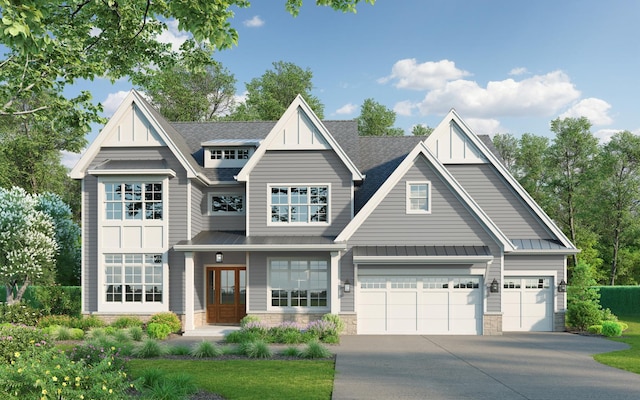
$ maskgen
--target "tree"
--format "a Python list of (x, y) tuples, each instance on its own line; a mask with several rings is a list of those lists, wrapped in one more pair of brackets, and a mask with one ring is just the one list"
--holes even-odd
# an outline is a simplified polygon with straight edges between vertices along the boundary
[(433, 132), (434, 128), (421, 124), (416, 124), (418, 125), (414, 125), (412, 129), (411, 134), (415, 136), (423, 136), (427, 137)]
[(358, 131), (361, 136), (400, 136), (404, 135), (404, 131), (400, 128), (393, 128), (397, 114), (394, 111), (375, 101), (371, 98), (366, 99), (361, 107), (361, 113), (359, 117), (357, 117), (358, 127)]
[(261, 77), (252, 79), (246, 86), (247, 92), (246, 102), (241, 104), (228, 119), (240, 121), (257, 120), (278, 120), (298, 94), (301, 94), (317, 116), (323, 118), (324, 106), (319, 99), (311, 94), (313, 88), (312, 79), (313, 75), (310, 69), (304, 69), (290, 62), (279, 61), (273, 63), (273, 70), (267, 70)]
[[(131, 77), (135, 83), (137, 79), (158, 68), (162, 69), (176, 60), (180, 55), (158, 39), (167, 28), (167, 21), (177, 20), (179, 30), (188, 32), (192, 36), (182, 45), (182, 54), (203, 50), (210, 57), (216, 49), (226, 49), (238, 43), (238, 33), (230, 26), (234, 7), (247, 7), (251, 4), (246, 0), (118, 0), (98, 1), (76, 0), (0, 0), (2, 15), (0, 30), (0, 45), (7, 49), (0, 63), (0, 115), (14, 115), (35, 114), (47, 110), (54, 110), (49, 118), (66, 109), (78, 109), (88, 122), (94, 114), (77, 98), (66, 99), (64, 92), (66, 87), (80, 79), (92, 79), (99, 77), (115, 80), (124, 77)], [(35, 97), (48, 90), (54, 94), (50, 102), (28, 110), (19, 108), (19, 99)], [(359, 0), (318, 0), (316, 4), (347, 12), (355, 12)], [(302, 0), (285, 0), (285, 9), (296, 16), (302, 5)], [(80, 99), (89, 96), (88, 92), (82, 92)], [(376, 0), (364, 0), (372, 5)]]
[[(576, 239), (581, 217), (580, 212), (588, 201), (592, 188), (589, 184), (590, 172), (593, 160), (598, 150), (598, 139), (590, 132), (591, 124), (586, 117), (576, 118), (555, 119), (551, 123), (551, 129), (556, 135), (553, 143), (548, 150), (547, 166), (553, 174), (550, 183), (551, 189), (558, 199), (555, 211), (555, 216), (562, 224), (574, 244), (579, 245)], [(577, 265), (577, 255), (572, 256), (573, 266)]]
[(30, 283), (48, 283), (52, 281), (55, 264), (55, 255), (58, 248), (55, 238), (54, 226), (50, 217), (44, 212), (37, 209), (38, 203), (37, 197), (29, 194), (20, 188), (14, 188), (10, 190), (0, 188), (0, 280), (5, 286), (7, 295), (6, 300), (9, 305), (19, 302)]
[(524, 133), (519, 140), (519, 146), (514, 167), (515, 171), (515, 176), (526, 191), (545, 209), (550, 209), (549, 201), (548, 188), (549, 174), (546, 163), (546, 159), (549, 145), (549, 139), (542, 136), (537, 136), (530, 133)]
[(151, 97), (151, 102), (160, 112), (164, 117), (171, 121), (210, 121), (222, 116), (229, 114), (234, 107), (235, 86), (236, 80), (233, 74), (217, 62), (213, 61), (208, 65), (201, 67), (191, 67), (185, 62), (181, 62), (170, 68), (155, 71), (143, 79), (141, 87), (144, 92)]
[(507, 133), (503, 134), (495, 134), (492, 141), (494, 145), (498, 151), (506, 168), (515, 176), (516, 175), (515, 166), (516, 161), (517, 157), (518, 147), (518, 139), (511, 134)]
[(609, 143), (604, 146), (596, 163), (600, 169), (597, 201), (591, 203), (601, 211), (597, 214), (601, 217), (601, 221), (598, 225), (601, 230), (601, 245), (606, 246), (610, 265), (609, 284), (614, 285), (619, 272), (620, 254), (621, 250), (635, 238), (628, 236), (632, 232), (637, 232), (638, 222), (638, 199), (640, 199), (640, 138), (627, 131), (623, 131), (614, 135)]

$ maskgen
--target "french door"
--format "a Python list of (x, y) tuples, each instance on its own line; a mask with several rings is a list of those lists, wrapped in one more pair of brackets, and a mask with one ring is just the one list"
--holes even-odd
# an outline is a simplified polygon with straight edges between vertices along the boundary
[(224, 266), (222, 267), (207, 267), (207, 322), (224, 324), (239, 323), (242, 318), (246, 315), (246, 267), (242, 266)]

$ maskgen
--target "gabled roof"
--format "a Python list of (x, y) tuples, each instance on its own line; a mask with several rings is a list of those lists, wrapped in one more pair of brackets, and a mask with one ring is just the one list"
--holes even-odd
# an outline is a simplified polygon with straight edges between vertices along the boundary
[[(576, 250), (576, 248), (556, 224), (533, 199), (529, 194), (510, 173), (501, 161), (468, 126), (457, 113), (453, 108), (429, 137), (425, 140), (425, 144), (430, 150), (434, 148), (436, 144), (447, 133), (450, 128), (451, 124), (455, 124), (457, 134), (464, 136), (464, 140), (470, 142), (473, 146), (475, 151), (479, 151), (482, 157), (494, 166), (498, 172), (529, 207), (532, 212), (543, 222), (552, 234), (554, 234), (566, 249)], [(440, 161), (444, 164), (448, 163), (445, 159)]]
[(414, 148), (404, 159), (396, 169), (380, 187), (359, 212), (336, 238), (336, 242), (341, 242), (348, 241), (351, 237), (373, 212), (382, 201), (416, 162), (419, 157), (424, 157), (431, 165), (437, 173), (476, 218), (492, 237), (501, 245), (505, 252), (513, 251), (515, 248), (511, 242), (484, 212), (479, 206), (429, 150), (423, 142), (419, 142)]
[(352, 174), (352, 179), (356, 181), (362, 181), (364, 177), (353, 162), (320, 120), (315, 114), (311, 108), (299, 94), (290, 105), (280, 119), (275, 124), (264, 140), (236, 177), (238, 181), (247, 181), (251, 172), (264, 155), (269, 148), (274, 147), (278, 149), (283, 148), (274, 141), (283, 135), (283, 131), (287, 123), (293, 118), (297, 116), (302, 116), (312, 124), (314, 129), (313, 136), (324, 142), (318, 146), (325, 145), (333, 150)]

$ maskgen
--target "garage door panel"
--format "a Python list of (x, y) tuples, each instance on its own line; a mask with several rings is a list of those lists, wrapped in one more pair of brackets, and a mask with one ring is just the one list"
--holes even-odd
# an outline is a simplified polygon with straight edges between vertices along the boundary
[(503, 331), (553, 331), (553, 291), (552, 286), (547, 284), (537, 287), (535, 284), (540, 281), (549, 282), (551, 278), (523, 277), (505, 277), (505, 281), (518, 283), (514, 287), (504, 288), (503, 295)]

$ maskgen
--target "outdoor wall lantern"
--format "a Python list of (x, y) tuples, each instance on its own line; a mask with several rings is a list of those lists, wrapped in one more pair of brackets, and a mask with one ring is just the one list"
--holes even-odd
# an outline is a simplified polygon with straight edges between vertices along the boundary
[(499, 285), (498, 281), (494, 278), (490, 285), (490, 292), (493, 293), (498, 293), (499, 291)]
[(349, 280), (348, 279), (344, 281), (344, 292), (346, 293), (350, 293), (351, 289), (351, 284)]
[(562, 279), (559, 284), (557, 289), (559, 293), (560, 292), (566, 292), (567, 290), (567, 284), (564, 279)]
[(223, 261), (223, 253), (221, 252), (217, 252), (215, 256), (215, 262), (218, 263), (222, 263)]

